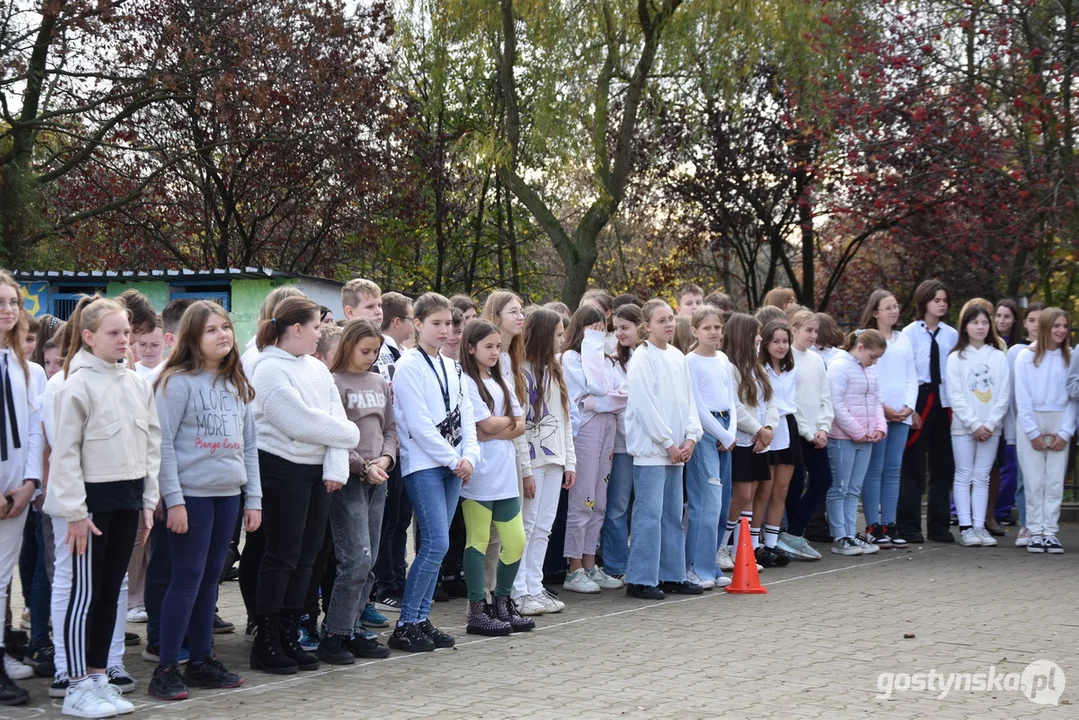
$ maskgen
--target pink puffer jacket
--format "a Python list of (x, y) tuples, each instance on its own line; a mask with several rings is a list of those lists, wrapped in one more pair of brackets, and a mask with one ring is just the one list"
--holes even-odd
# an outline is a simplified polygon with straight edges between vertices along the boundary
[(844, 353), (837, 356), (829, 366), (827, 372), (835, 414), (830, 434), (831, 439), (844, 439), (860, 441), (866, 436), (878, 431), (886, 434), (887, 430), (875, 367), (865, 368), (851, 355)]

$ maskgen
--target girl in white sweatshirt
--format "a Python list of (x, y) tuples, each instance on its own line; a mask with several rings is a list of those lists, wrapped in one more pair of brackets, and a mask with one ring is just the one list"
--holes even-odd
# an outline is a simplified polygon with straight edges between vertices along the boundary
[(525, 435), (530, 473), (523, 481), (523, 516), (526, 540), (524, 555), (514, 584), (513, 597), (522, 615), (561, 610), (546, 594), (542, 584), (544, 560), (559, 501), (560, 489), (572, 489), (576, 479), (576, 456), (572, 433), (568, 393), (556, 352), (561, 346), (564, 333), (561, 314), (545, 308), (537, 308), (528, 315), (524, 331), (524, 370), (527, 392)]
[(1063, 494), (1063, 483), (1067, 465), (1067, 446), (1076, 429), (1076, 403), (1070, 400), (1066, 387), (1066, 379), (1072, 351), (1068, 345), (1069, 323), (1067, 314), (1059, 308), (1046, 308), (1039, 318), (1036, 347), (1022, 350), (1016, 359), (1014, 371), (1017, 408), (1017, 445), (1019, 462), (1024, 478), (1027, 527), (1031, 536), (1027, 549), (1031, 553), (1064, 553), (1064, 548), (1056, 536)]
[(395, 418), (400, 446), (401, 473), (412, 504), (419, 531), (419, 547), (408, 573), (399, 622), (387, 644), (392, 648), (411, 652), (430, 651), (438, 647), (453, 647), (455, 640), (433, 626), (428, 618), (442, 560), (449, 546), (449, 524), (455, 512), (462, 485), (470, 479), (480, 457), (472, 406), (464, 390), (459, 366), (441, 356), (440, 349), (452, 331), (451, 305), (446, 298), (436, 293), (424, 293), (413, 305), (418, 346), (405, 352), (395, 366), (393, 389)]
[(735, 446), (736, 410), (737, 401), (735, 385), (729, 359), (718, 349), (723, 336), (721, 313), (709, 304), (695, 310), (691, 318), (692, 332), (696, 342), (695, 349), (687, 356), (694, 400), (703, 431), (701, 440), (687, 464), (686, 491), (688, 502), (686, 544), (687, 580), (708, 589), (729, 585), (731, 580), (723, 574), (717, 563), (719, 532), (725, 495), (728, 503), (731, 491), (731, 452)]
[(302, 650), (298, 641), (299, 622), (316, 557), (326, 535), (330, 493), (339, 490), (349, 479), (349, 451), (356, 446), (360, 435), (355, 425), (347, 419), (337, 388), (327, 367), (313, 357), (319, 336), (321, 306), (305, 297), (289, 297), (276, 304), (271, 318), (262, 322), (256, 339), (260, 354), (252, 379), (259, 466), (263, 496), (263, 528), (265, 544), (255, 595), (259, 627), (251, 653), (251, 666), (276, 675), (319, 668), (318, 658)]
[(626, 423), (628, 449), (634, 460), (634, 498), (632, 516), (632, 540), (626, 576), (628, 596), (646, 599), (663, 599), (666, 592), (681, 594), (702, 594), (703, 587), (686, 581), (685, 538), (682, 527), (682, 467), (690, 458), (703, 433), (692, 392), (692, 381), (685, 357), (669, 343), (673, 340), (676, 320), (671, 308), (663, 300), (650, 300), (641, 310), (649, 340), (637, 350), (629, 364), (629, 393)]
[(1010, 403), (1010, 373), (1007, 366), (1007, 356), (998, 346), (999, 341), (988, 310), (983, 305), (973, 304), (963, 313), (959, 326), (959, 341), (950, 355), (946, 369), (952, 412), (951, 432), (955, 471), (953, 495), (960, 527), (960, 544), (967, 546), (995, 546), (997, 542), (985, 527), (989, 489), (989, 475), (996, 457), (1004, 418)]

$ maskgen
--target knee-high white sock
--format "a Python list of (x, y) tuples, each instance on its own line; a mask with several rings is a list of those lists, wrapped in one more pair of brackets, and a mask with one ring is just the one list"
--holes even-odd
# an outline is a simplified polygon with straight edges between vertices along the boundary
[[(738, 525), (738, 523), (734, 521), (728, 520), (722, 538), (719, 548), (723, 548), (727, 547), (731, 538), (736, 532)], [(737, 538), (735, 538), (735, 543), (737, 542)]]
[(754, 550), (758, 549), (760, 542), (760, 528), (751, 528), (752, 546)]

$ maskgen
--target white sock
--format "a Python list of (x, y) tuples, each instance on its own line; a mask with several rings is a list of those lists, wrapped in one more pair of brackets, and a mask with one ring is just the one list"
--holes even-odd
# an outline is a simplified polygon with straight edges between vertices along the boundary
[[(720, 547), (723, 548), (727, 547), (731, 538), (736, 532), (738, 525), (736, 521), (727, 520), (726, 527), (721, 540)], [(735, 546), (737, 546), (737, 538), (735, 538)]]
[(760, 528), (751, 528), (752, 546), (754, 550), (758, 549), (760, 542)]
[(765, 547), (770, 548), (775, 548), (777, 545), (779, 530), (779, 526), (768, 525), (764, 525), (764, 539)]

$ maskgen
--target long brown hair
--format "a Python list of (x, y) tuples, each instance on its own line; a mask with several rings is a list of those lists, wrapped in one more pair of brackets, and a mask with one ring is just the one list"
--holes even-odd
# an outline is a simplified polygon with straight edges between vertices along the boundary
[(83, 331), (88, 330), (92, 333), (98, 330), (103, 319), (109, 315), (118, 313), (130, 318), (129, 313), (122, 305), (114, 301), (96, 294), (92, 296), (83, 296), (78, 302), (74, 311), (68, 320), (68, 324), (71, 329), (70, 341), (68, 345), (68, 351), (63, 365), (64, 377), (68, 377), (71, 363), (79, 351), (86, 347), (82, 335)]
[(534, 407), (537, 417), (541, 405), (548, 389), (552, 383), (556, 384), (561, 393), (562, 408), (567, 419), (569, 415), (568, 393), (561, 367), (553, 341), (555, 328), (562, 322), (562, 318), (557, 312), (544, 308), (537, 308), (526, 317), (524, 332), (524, 356), (532, 366), (534, 380), (538, 394)]
[(779, 372), (788, 372), (794, 370), (793, 345), (793, 338), (790, 328), (787, 324), (777, 321), (772, 321), (765, 325), (760, 334), (762, 339), (758, 357), (758, 365), (760, 373), (764, 375), (768, 367), (772, 365), (772, 358), (767, 347), (777, 332), (782, 332), (786, 334), (788, 339), (788, 352), (779, 362)]
[(361, 340), (367, 338), (376, 338), (382, 341), (383, 335), (374, 322), (367, 318), (355, 317), (346, 322), (339, 334), (340, 344), (333, 364), (330, 368), (331, 373), (347, 372), (354, 349)]
[(984, 343), (1001, 350), (1006, 350), (1006, 345), (996, 332), (993, 315), (986, 306), (980, 303), (970, 303), (962, 312), (958, 329), (958, 339), (956, 344), (949, 354), (956, 353), (960, 358), (964, 357), (963, 353), (970, 344), (970, 340), (967, 325), (979, 316), (985, 317), (989, 323), (989, 331)]
[[(7, 334), (6, 343), (16, 358), (24, 373), (25, 377), (29, 383), (28, 363), (25, 354), (25, 342), (28, 325), (28, 318), (25, 308), (20, 305), (15, 325)], [(5, 270), (0, 270), (0, 285), (5, 285), (14, 289), (18, 302), (23, 303), (22, 289), (12, 275)]]
[[(640, 339), (640, 328), (643, 316), (642, 317), (641, 309), (638, 305), (630, 303), (618, 307), (614, 312), (612, 316), (612, 326), (614, 318), (620, 319), (631, 323), (635, 325), (637, 329), (637, 342), (639, 345)], [(628, 363), (634, 348), (624, 346), (619, 342), (613, 355), (613, 360), (620, 365), (623, 371), (627, 370)]]
[[(485, 385), (482, 371), (473, 354), (468, 351), (470, 346), (474, 346), (492, 334), (500, 334), (499, 329), (487, 321), (477, 318), (473, 318), (465, 326), (461, 341), (461, 349), (459, 353), (462, 372), (472, 378), (477, 385), (480, 396), (493, 415), (495, 411), (493, 397)], [(500, 360), (496, 360), (495, 364), (490, 371), (490, 376), (499, 386), (503, 392), (504, 402), (503, 415), (509, 417), (511, 413), (510, 393), (500, 368)]]
[[(210, 301), (200, 300), (191, 304), (182, 317), (175, 344), (166, 361), (164, 367), (154, 385), (156, 391), (165, 392), (170, 377), (180, 374), (194, 374), (203, 370), (205, 361), (201, 353), (200, 343), (208, 321), (215, 315), (225, 320), (228, 326), (234, 330), (230, 316), (224, 308)], [(235, 332), (232, 346), (221, 362), (217, 378), (234, 388), (237, 396), (243, 403), (252, 403), (255, 393), (244, 372), (240, 359), (241, 355), (236, 345)]]
[(874, 313), (878, 311), (881, 303), (888, 297), (894, 297), (893, 293), (884, 289), (877, 289), (871, 293), (862, 314), (859, 327), (863, 329), (869, 329), (880, 330), (878, 319), (874, 317)]
[[(1062, 317), (1068, 320), (1068, 315), (1061, 308), (1050, 307), (1043, 310), (1038, 320), (1038, 328), (1037, 341), (1033, 359), (1034, 365), (1038, 366), (1048, 350), (1048, 346), (1051, 340), (1051, 330), (1057, 319)], [(1071, 348), (1066, 338), (1060, 347), (1065, 366), (1070, 366)]]
[(743, 313), (733, 313), (724, 326), (722, 350), (739, 373), (738, 395), (744, 405), (755, 408), (758, 403), (756, 384), (760, 383), (764, 402), (769, 402), (772, 397), (772, 388), (767, 375), (760, 372), (757, 357), (756, 338), (760, 329), (758, 321), (751, 316)]
[(44, 345), (56, 335), (64, 326), (64, 321), (54, 315), (46, 314), (38, 318), (39, 324), (36, 347), (29, 360), (40, 365), (44, 365)]
[(566, 331), (566, 336), (563, 345), (563, 352), (572, 351), (580, 353), (585, 331), (587, 327), (596, 323), (602, 323), (606, 324), (606, 320), (601, 309), (592, 304), (582, 304), (572, 315)]
[[(523, 406), (526, 401), (527, 392), (522, 368), (525, 356), (524, 343), (524, 331), (513, 337), (508, 348), (503, 348), (503, 352), (507, 352), (510, 358), (511, 368), (514, 380), (514, 391), (519, 403)], [(486, 299), (481, 315), (482, 319), (500, 328), (499, 318), (504, 308), (514, 300), (523, 306), (521, 299), (514, 292), (507, 290), (496, 290)]]

